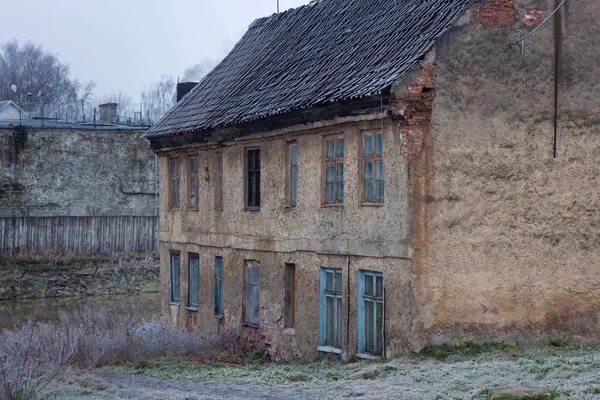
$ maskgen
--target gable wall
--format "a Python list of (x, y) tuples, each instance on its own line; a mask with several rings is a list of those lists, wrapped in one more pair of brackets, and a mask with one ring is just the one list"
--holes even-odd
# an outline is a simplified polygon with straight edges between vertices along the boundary
[[(413, 331), (414, 346), (433, 342), (490, 339), (542, 341), (563, 337), (572, 342), (598, 342), (600, 302), (600, 162), (600, 100), (599, 96), (600, 50), (598, 46), (600, 3), (593, 0), (567, 1), (563, 10), (558, 102), (559, 106), (557, 159), (553, 157), (554, 107), (554, 22), (553, 18), (525, 42), (525, 54), (506, 44), (519, 38), (518, 30), (531, 31), (530, 20), (545, 17), (554, 9), (555, 1), (514, 0), (514, 23), (488, 24), (471, 17), (471, 22), (448, 33), (436, 48), (435, 93), (430, 133), (425, 136), (424, 149), (411, 163), (411, 205), (413, 212), (413, 273), (417, 310)], [(481, 9), (500, 2), (486, 1), (475, 5)]]

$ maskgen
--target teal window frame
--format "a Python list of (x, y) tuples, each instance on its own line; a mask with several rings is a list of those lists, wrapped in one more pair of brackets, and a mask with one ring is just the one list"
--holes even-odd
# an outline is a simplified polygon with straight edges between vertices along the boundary
[[(319, 313), (319, 345), (342, 349), (343, 312), (342, 297), (342, 268), (328, 268), (322, 267), (320, 271), (320, 290)], [(332, 315), (328, 315), (327, 308), (328, 301), (332, 303)], [(332, 285), (327, 287), (328, 279), (332, 279)]]
[(384, 183), (384, 137), (382, 132), (375, 133), (363, 133), (362, 152), (361, 156), (362, 160), (361, 174), (362, 180), (362, 203), (383, 203), (385, 198)]
[(223, 257), (217, 256), (215, 257), (214, 276), (214, 315), (218, 317), (223, 317), (222, 281)]
[[(358, 274), (358, 335), (357, 352), (373, 355), (382, 356), (384, 352), (383, 344), (384, 314), (384, 292), (383, 273), (372, 271), (360, 270)], [(368, 343), (367, 324), (371, 324), (372, 334), (371, 339), (374, 343)], [(380, 278), (381, 286), (379, 291), (376, 284)], [(372, 321), (367, 321), (368, 312), (372, 317)], [(377, 326), (378, 318), (380, 318), (380, 326)], [(371, 284), (370, 289), (367, 281), (369, 280)], [(367, 308), (371, 308), (370, 312)]]
[(324, 161), (323, 178), (323, 200), (323, 204), (341, 204), (344, 200), (344, 173), (345, 139), (343, 135), (334, 135), (324, 137), (323, 156)]
[(181, 256), (179, 252), (170, 252), (169, 263), (169, 277), (168, 281), (169, 295), (169, 302), (170, 304), (179, 306), (181, 299), (181, 288), (180, 284), (181, 268)]
[(188, 285), (187, 300), (186, 305), (188, 310), (194, 311), (198, 311), (199, 305), (199, 268), (200, 270), (199, 255), (196, 253), (188, 253)]

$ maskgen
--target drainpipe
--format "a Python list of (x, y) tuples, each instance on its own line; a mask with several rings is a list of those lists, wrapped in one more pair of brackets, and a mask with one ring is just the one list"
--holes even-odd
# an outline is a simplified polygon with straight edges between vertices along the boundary
[[(555, 20), (555, 65), (554, 98), (554, 130), (553, 151), (553, 155), (556, 160), (557, 157), (557, 144), (558, 122), (558, 113), (559, 109), (558, 100), (558, 92), (560, 60), (561, 40), (561, 10), (558, 10), (554, 18)], [(560, 5), (560, 0), (555, 0), (557, 10)]]

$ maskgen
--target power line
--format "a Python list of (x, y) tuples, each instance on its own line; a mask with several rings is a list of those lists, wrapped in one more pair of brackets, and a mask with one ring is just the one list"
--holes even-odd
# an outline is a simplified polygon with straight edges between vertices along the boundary
[(529, 33), (520, 39), (515, 42), (510, 44), (509, 46), (511, 46), (519, 44), (532, 35), (543, 25), (559, 10), (566, 1), (567, 0), (562, 0), (562, 1), (554, 11), (545, 19), (533, 30)]

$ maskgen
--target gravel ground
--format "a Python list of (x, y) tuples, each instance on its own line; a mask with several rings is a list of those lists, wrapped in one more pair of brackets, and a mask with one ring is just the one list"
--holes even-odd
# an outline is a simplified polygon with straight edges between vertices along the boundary
[(57, 399), (242, 399), (330, 399), (347, 398), (376, 399), (490, 399), (481, 391), (486, 388), (504, 386), (540, 386), (557, 388), (553, 395), (540, 398), (565, 399), (600, 399), (600, 348), (515, 346), (474, 355), (452, 354), (440, 360), (429, 359), (422, 356), (408, 356), (377, 363), (329, 363), (299, 364), (273, 363), (262, 365), (235, 366), (226, 364), (203, 364), (173, 360), (161, 360), (126, 366), (112, 367), (74, 375), (52, 387)]

